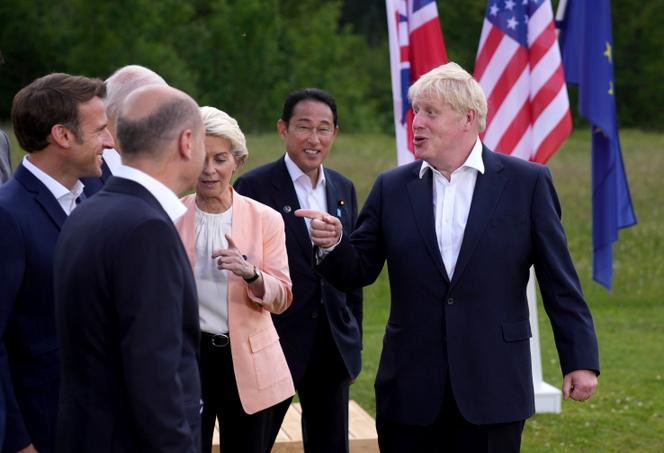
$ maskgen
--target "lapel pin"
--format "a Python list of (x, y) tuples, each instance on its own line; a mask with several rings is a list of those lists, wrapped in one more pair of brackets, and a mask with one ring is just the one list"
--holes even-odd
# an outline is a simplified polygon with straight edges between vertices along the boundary
[(291, 213), (292, 209), (290, 205), (285, 205), (284, 207), (283, 205), (282, 211), (287, 214)]
[(344, 200), (339, 200), (337, 206), (337, 211), (336, 209), (337, 215), (337, 217), (341, 217), (342, 211), (343, 207), (344, 209), (345, 204)]

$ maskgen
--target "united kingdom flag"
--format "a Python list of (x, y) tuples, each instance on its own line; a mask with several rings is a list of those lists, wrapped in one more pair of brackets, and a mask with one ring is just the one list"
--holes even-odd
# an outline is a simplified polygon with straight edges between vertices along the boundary
[(389, 36), (392, 86), (394, 106), (395, 130), (397, 145), (397, 159), (399, 165), (414, 161), (412, 137), (412, 125), (413, 113), (407, 96), (408, 88), (422, 75), (434, 68), (448, 61), (442, 32), (438, 18), (438, 13), (435, 0), (386, 0)]

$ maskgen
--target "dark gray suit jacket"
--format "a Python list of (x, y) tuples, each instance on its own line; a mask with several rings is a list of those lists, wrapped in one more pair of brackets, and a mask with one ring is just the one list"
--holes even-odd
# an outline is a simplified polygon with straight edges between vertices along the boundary
[(0, 184), (6, 182), (11, 176), (12, 171), (11, 168), (11, 154), (8, 136), (4, 131), (0, 131)]

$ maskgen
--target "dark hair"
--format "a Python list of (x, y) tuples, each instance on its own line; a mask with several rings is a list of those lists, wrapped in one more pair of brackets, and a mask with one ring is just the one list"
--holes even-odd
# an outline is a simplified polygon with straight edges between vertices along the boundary
[(195, 102), (187, 97), (178, 97), (164, 103), (148, 115), (137, 119), (126, 119), (126, 112), (122, 108), (118, 118), (116, 133), (120, 149), (124, 155), (137, 155), (141, 153), (157, 153), (161, 147), (173, 139), (184, 129), (201, 130), (203, 126), (199, 109)]
[(53, 73), (37, 79), (19, 91), (14, 97), (11, 112), (11, 116), (14, 132), (21, 147), (28, 153), (44, 149), (48, 144), (48, 138), (54, 125), (61, 124), (71, 130), (79, 140), (79, 105), (87, 102), (95, 97), (104, 98), (106, 94), (105, 83), (100, 79), (81, 76), (75, 76), (63, 73)]
[(332, 110), (334, 126), (338, 126), (337, 109), (335, 100), (330, 94), (323, 90), (316, 88), (308, 88), (296, 91), (289, 94), (285, 99), (281, 118), (284, 122), (289, 123), (296, 105), (301, 101), (310, 100), (320, 102), (325, 104)]

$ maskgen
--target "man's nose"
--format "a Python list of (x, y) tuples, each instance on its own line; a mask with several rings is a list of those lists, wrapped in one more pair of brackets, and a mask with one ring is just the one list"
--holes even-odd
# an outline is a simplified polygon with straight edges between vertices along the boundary
[(106, 129), (102, 143), (103, 148), (107, 149), (114, 148), (115, 146), (115, 142), (113, 137), (108, 129)]

